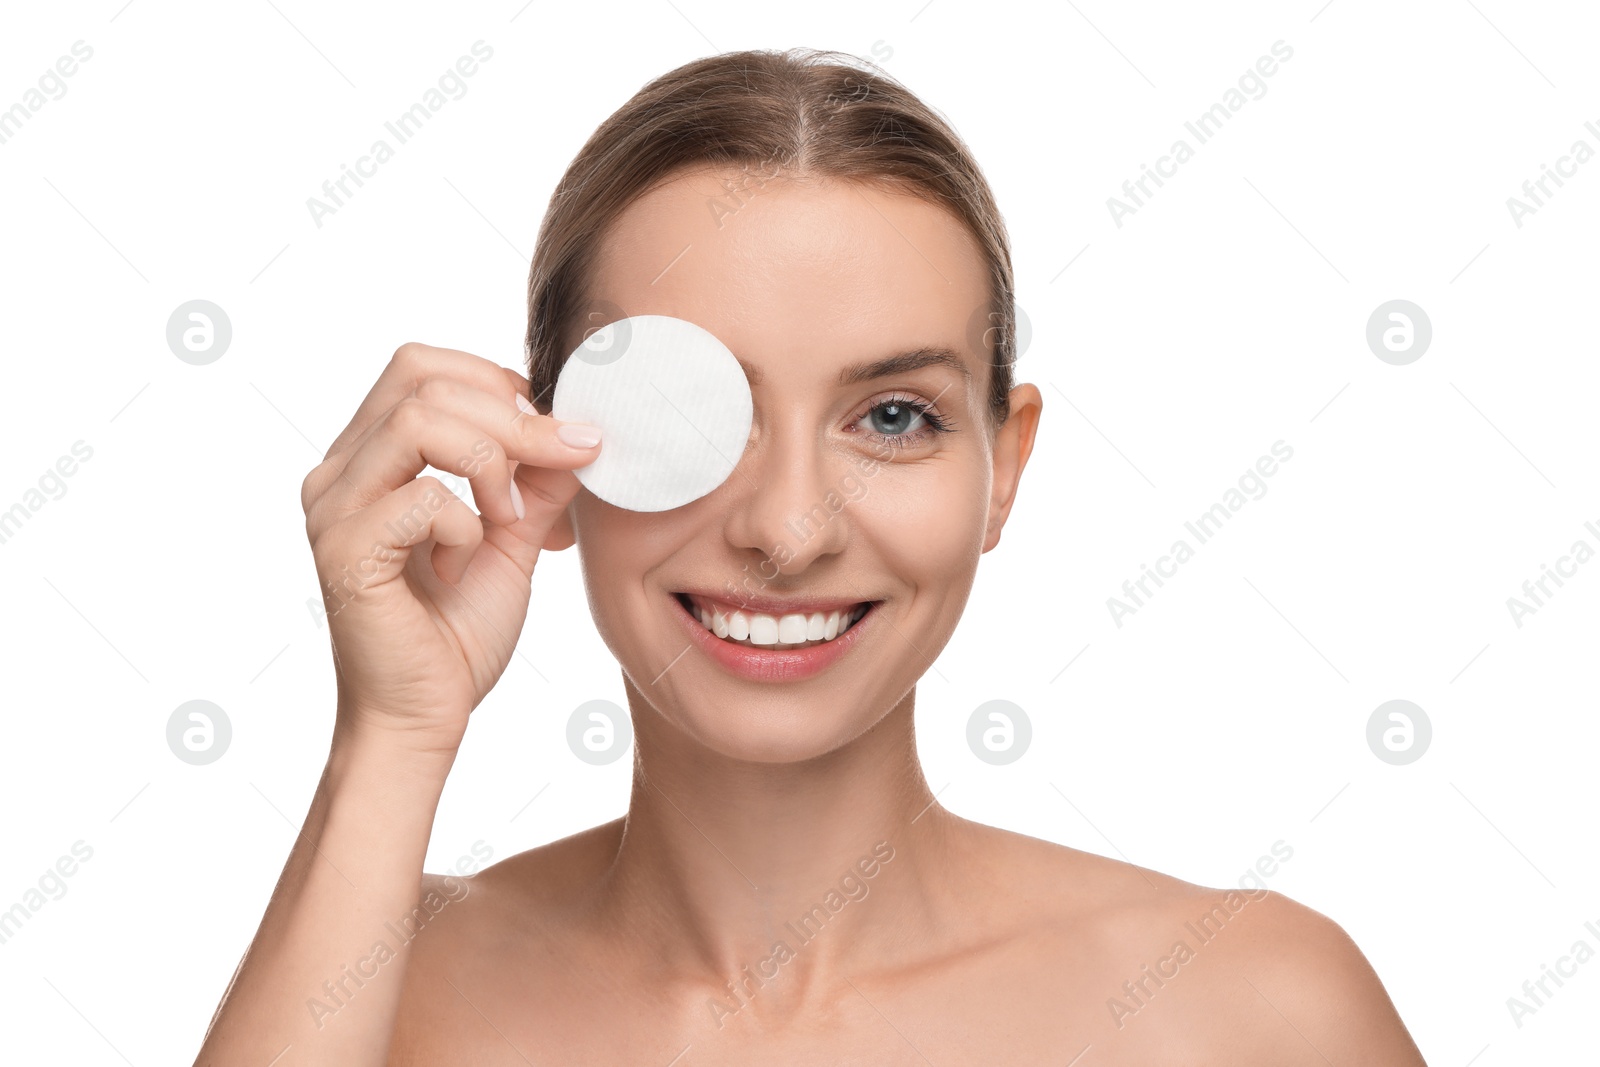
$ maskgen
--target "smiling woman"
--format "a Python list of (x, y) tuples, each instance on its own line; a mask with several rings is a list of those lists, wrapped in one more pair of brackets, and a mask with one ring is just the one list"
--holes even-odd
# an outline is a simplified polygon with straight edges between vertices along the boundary
[[(896, 82), (846, 55), (799, 51), (729, 53), (692, 63), (652, 81), (597, 129), (556, 187), (531, 267), (527, 340), (530, 378), (458, 350), (403, 345), (302, 491), (309, 536), (325, 581), (362, 553), (382, 563), (329, 621), (340, 691), (329, 765), (258, 933), (221, 1005), (197, 1062), (365, 1063), (966, 1063), (1422, 1063), (1373, 969), (1336, 923), (1265, 888), (1214, 889), (960, 818), (933, 797), (916, 756), (916, 684), (958, 626), (982, 556), (1001, 540), (1043, 410), (1038, 388), (1013, 382), (1013, 284), (1005, 229), (977, 163), (942, 119)], [(437, 801), (469, 718), (514, 654), (539, 553), (576, 546), (595, 627), (618, 663), (634, 727), (635, 759), (627, 816), (490, 866), (325, 1027), (313, 1026), (303, 1002), (442, 882), (420, 870)], [(649, 513), (621, 509), (582, 488), (575, 474), (606, 447), (596, 430), (552, 418), (547, 400), (565, 361), (592, 331), (644, 314), (687, 320), (719, 338), (744, 366), (754, 404), (747, 443), (728, 479), (685, 505)], [(419, 473), (468, 453), (482, 458), (468, 477), (481, 513), (446, 503), (396, 537), (439, 483)]]

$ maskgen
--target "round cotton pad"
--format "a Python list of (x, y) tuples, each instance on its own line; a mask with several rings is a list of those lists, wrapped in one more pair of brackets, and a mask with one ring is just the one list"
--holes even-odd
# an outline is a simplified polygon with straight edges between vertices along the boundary
[(598, 459), (574, 472), (584, 487), (614, 506), (645, 513), (677, 508), (711, 492), (728, 478), (745, 450), (752, 423), (753, 401), (744, 371), (729, 349), (710, 332), (688, 321), (669, 316), (641, 315), (620, 319), (596, 331), (574, 350), (561, 371), (554, 391), (551, 413), (557, 420), (595, 424), (603, 433)]

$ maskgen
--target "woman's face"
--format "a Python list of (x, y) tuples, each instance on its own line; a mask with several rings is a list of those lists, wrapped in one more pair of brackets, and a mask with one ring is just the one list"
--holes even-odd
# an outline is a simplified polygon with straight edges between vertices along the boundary
[[(1038, 390), (1027, 384), (1012, 392), (1013, 417), (992, 437), (986, 410), (990, 365), (971, 324), (988, 302), (987, 273), (977, 245), (956, 218), (926, 201), (857, 183), (763, 178), (733, 170), (700, 169), (658, 186), (622, 213), (603, 242), (586, 307), (609, 309), (589, 322), (591, 330), (620, 315), (672, 315), (708, 329), (740, 359), (752, 380), (752, 434), (735, 470), (716, 490), (682, 507), (652, 514), (619, 509), (582, 489), (547, 548), (577, 541), (591, 610), (635, 697), (636, 730), (675, 729), (725, 756), (758, 761), (797, 761), (826, 753), (856, 738), (901, 702), (947, 643), (967, 600), (980, 556), (997, 542), (1037, 421)], [(718, 599), (726, 609), (760, 610), (756, 599), (816, 599), (842, 606), (873, 603), (831, 662), (802, 676), (760, 677), (729, 667), (718, 653), (728, 640), (705, 631), (677, 597), (687, 590)], [(852, 369), (926, 348), (948, 350), (956, 365), (936, 363), (864, 377)], [(767, 663), (794, 655), (743, 648)]]

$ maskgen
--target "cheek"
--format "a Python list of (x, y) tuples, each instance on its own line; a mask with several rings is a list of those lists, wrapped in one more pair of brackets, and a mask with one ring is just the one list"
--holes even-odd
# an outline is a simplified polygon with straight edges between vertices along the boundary
[(643, 567), (644, 556), (640, 550), (640, 534), (631, 529), (630, 513), (599, 500), (584, 491), (572, 506), (573, 525), (585, 588), (597, 623), (604, 632), (608, 627), (608, 617), (626, 597), (622, 595), (627, 587), (639, 585), (630, 567)]
[(976, 566), (986, 525), (986, 484), (971, 460), (953, 458), (948, 462), (925, 462), (914, 466), (888, 464), (866, 482), (867, 488), (860, 502), (853, 505), (870, 540), (904, 578), (924, 587), (966, 580), (966, 571)]
[(636, 512), (614, 506), (584, 490), (572, 501), (573, 528), (581, 551), (594, 561), (593, 568), (598, 579), (622, 579), (634, 571), (642, 571), (654, 560), (664, 556), (671, 551), (677, 512), (659, 513)]
[(594, 616), (610, 644), (612, 632), (627, 632), (629, 619), (640, 611), (648, 612), (659, 606), (646, 602), (646, 592), (662, 563), (673, 558), (702, 530), (684, 508), (663, 513), (634, 512), (611, 505), (584, 490), (572, 503), (573, 526), (585, 586)]

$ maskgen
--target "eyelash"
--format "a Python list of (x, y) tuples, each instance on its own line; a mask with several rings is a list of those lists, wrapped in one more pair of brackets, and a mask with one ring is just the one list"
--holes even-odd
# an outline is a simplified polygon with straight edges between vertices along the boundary
[(898, 406), (910, 409), (914, 415), (920, 416), (926, 425), (918, 431), (899, 434), (884, 434), (873, 431), (866, 433), (869, 439), (892, 448), (908, 448), (924, 442), (937, 434), (952, 432), (953, 427), (949, 420), (933, 411), (931, 405), (915, 397), (898, 393), (872, 402), (857, 418), (858, 422), (869, 417), (874, 411), (891, 406)]

